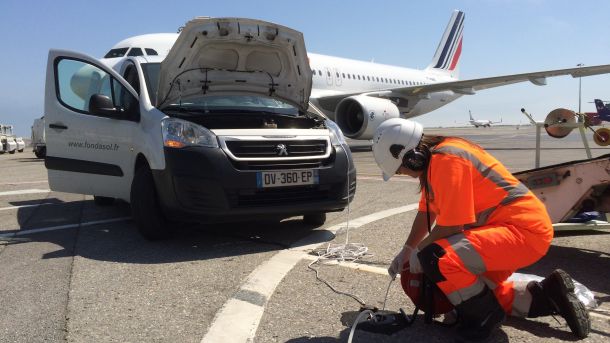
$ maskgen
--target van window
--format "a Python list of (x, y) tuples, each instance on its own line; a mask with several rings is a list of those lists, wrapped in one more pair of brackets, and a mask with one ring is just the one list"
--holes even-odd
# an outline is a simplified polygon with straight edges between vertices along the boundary
[(124, 109), (125, 119), (131, 119), (134, 114), (139, 113), (139, 107), (138, 100), (130, 93), (114, 78), (99, 67), (83, 61), (63, 58), (56, 61), (55, 66), (55, 74), (57, 93), (58, 99), (62, 105), (74, 111), (85, 114), (92, 114), (89, 110), (89, 102), (92, 96), (96, 94), (107, 96), (112, 100), (115, 107), (119, 107)]
[(156, 50), (149, 48), (145, 48), (145, 50), (146, 54), (150, 56), (154, 55), (158, 55), (158, 52), (157, 54)]
[(112, 49), (103, 57), (106, 58), (112, 58), (123, 57), (126, 53), (128, 49), (127, 47), (125, 48), (120, 48)]
[(157, 99), (157, 91), (159, 82), (160, 72), (160, 63), (145, 63), (141, 64), (146, 84), (146, 89), (147, 89), (151, 104), (156, 105)]
[(142, 49), (140, 48), (133, 48), (129, 51), (128, 56), (142, 56), (143, 54)]

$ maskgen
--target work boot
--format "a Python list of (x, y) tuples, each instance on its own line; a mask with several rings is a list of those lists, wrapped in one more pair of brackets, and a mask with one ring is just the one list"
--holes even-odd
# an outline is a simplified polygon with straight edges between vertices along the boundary
[(582, 302), (578, 299), (574, 293), (574, 285), (570, 276), (563, 270), (557, 269), (540, 282), (532, 281), (528, 283), (527, 290), (532, 294), (532, 303), (528, 315), (529, 318), (559, 314), (565, 319), (569, 327), (575, 336), (582, 339), (587, 337), (590, 331), (590, 321), (588, 312)]
[(505, 312), (498, 302), (494, 294), (489, 288), (485, 287), (481, 293), (455, 306), (458, 316), (458, 325), (456, 329), (457, 337), (456, 342), (472, 342), (481, 341), (487, 339), (495, 329), (499, 328), (506, 317)]

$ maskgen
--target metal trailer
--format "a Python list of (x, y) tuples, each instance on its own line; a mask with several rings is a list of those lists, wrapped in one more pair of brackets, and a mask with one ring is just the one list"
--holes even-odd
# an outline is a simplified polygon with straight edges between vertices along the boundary
[(592, 220), (584, 222), (568, 222), (578, 214), (583, 212), (596, 211), (604, 214), (610, 212), (610, 162), (610, 153), (600, 157), (552, 165), (514, 173), (516, 177), (532, 191), (545, 205), (553, 223), (555, 231), (594, 229), (610, 230), (610, 225), (604, 215), (603, 220)]

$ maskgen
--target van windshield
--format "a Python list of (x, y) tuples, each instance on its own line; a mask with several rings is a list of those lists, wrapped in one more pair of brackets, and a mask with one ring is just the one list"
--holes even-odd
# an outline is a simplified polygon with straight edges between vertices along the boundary
[[(253, 112), (269, 112), (287, 115), (299, 115), (299, 110), (295, 107), (278, 99), (255, 95), (236, 95), (226, 96), (202, 95), (200, 98), (192, 99), (178, 103), (173, 103), (169, 104), (169, 108), (195, 112), (203, 114), (207, 113), (240, 111)], [(147, 87), (147, 90), (152, 104), (157, 104), (157, 92), (160, 74), (160, 63), (143, 63), (142, 67)]]

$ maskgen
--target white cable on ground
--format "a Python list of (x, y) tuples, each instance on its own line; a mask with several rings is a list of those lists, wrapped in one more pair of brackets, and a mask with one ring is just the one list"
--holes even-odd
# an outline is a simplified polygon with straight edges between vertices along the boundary
[(369, 316), (372, 320), (376, 320), (374, 314), (374, 312), (370, 310), (364, 310), (357, 316), (355, 321), (351, 328), (350, 333), (348, 339), (348, 343), (351, 343), (357, 326), (365, 317), (365, 316)]
[[(351, 212), (350, 201), (350, 180), (349, 176), (350, 168), (350, 159), (347, 150), (349, 147), (343, 145), (343, 150), (345, 154), (347, 164), (346, 179), (346, 186), (347, 214), (345, 231), (346, 237), (345, 244), (335, 244), (329, 243), (325, 249), (318, 249), (313, 251), (318, 254), (318, 258), (309, 264), (308, 268), (316, 272), (316, 279), (325, 284), (336, 293), (348, 296), (359, 302), (363, 307), (367, 304), (358, 297), (349, 293), (340, 291), (335, 288), (329, 283), (319, 277), (319, 273), (317, 269), (313, 268), (313, 265), (326, 260), (339, 261), (337, 262), (349, 261), (354, 262), (361, 258), (370, 257), (373, 255), (368, 253), (368, 248), (361, 243), (349, 243), (349, 230), (350, 226), (349, 221)], [(313, 110), (323, 117), (325, 117), (321, 111), (314, 105), (310, 101), (309, 105)]]

